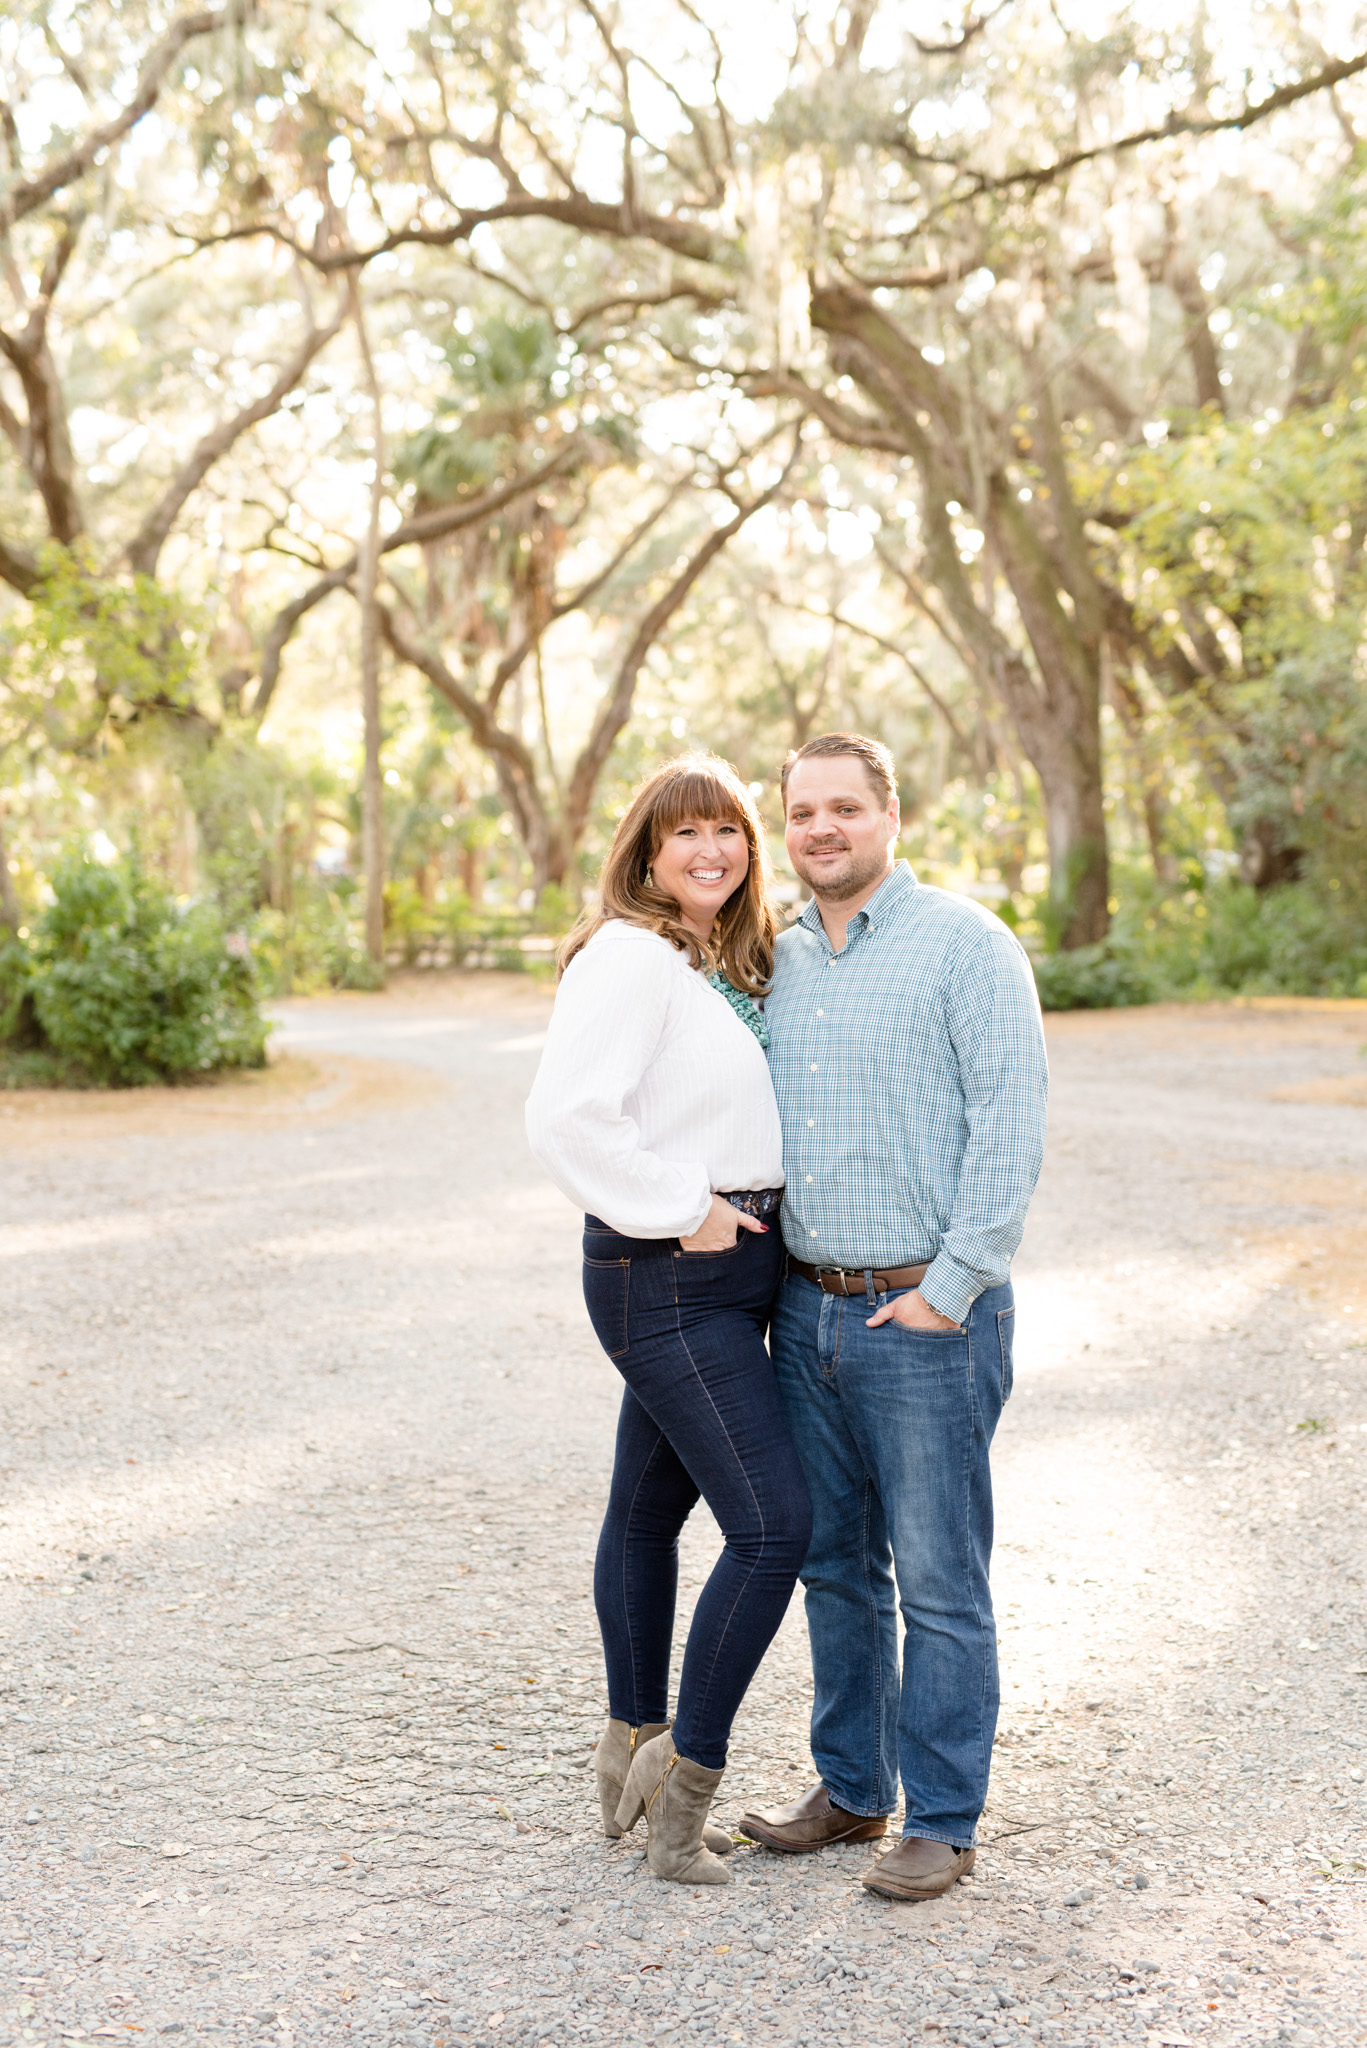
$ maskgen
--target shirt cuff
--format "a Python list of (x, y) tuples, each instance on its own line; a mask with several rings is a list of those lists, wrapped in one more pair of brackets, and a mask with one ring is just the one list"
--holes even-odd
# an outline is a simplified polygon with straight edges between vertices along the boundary
[(965, 1323), (973, 1303), (984, 1289), (980, 1277), (942, 1249), (930, 1264), (918, 1290), (929, 1307), (961, 1325)]

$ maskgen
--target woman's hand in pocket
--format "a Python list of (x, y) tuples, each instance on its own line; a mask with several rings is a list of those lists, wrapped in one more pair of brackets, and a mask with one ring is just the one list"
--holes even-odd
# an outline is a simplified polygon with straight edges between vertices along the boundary
[(768, 1227), (714, 1193), (708, 1213), (697, 1231), (678, 1240), (685, 1253), (713, 1253), (732, 1250), (737, 1242), (739, 1229), (743, 1229), (759, 1234), (767, 1234)]

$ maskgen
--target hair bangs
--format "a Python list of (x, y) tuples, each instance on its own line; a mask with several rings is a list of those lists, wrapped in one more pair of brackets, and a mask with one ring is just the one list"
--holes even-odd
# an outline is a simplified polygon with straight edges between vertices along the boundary
[[(600, 872), (598, 905), (585, 908), (560, 950), (559, 961), (562, 973), (602, 926), (617, 919), (654, 932), (686, 956), (690, 966), (723, 971), (734, 987), (756, 998), (766, 993), (771, 978), (776, 917), (770, 893), (769, 866), (763, 826), (750, 792), (732, 765), (715, 756), (693, 755), (663, 763), (640, 784), (619, 823)], [(745, 835), (750, 855), (745, 879), (718, 911), (710, 934), (702, 938), (685, 923), (679, 903), (656, 887), (651, 866), (666, 836), (687, 823), (735, 823)]]
[(664, 781), (655, 798), (653, 809), (653, 823), (658, 842), (686, 821), (710, 822), (725, 821), (745, 826), (746, 819), (735, 789), (727, 779), (702, 763), (690, 763)]

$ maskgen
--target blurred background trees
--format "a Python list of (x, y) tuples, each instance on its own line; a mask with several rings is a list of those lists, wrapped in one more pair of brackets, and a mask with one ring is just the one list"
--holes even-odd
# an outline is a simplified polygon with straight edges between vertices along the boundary
[(209, 8), (15, 0), (0, 43), (0, 927), (32, 946), (63, 858), (136, 856), (170, 901), (208, 906), (272, 988), (373, 981), (390, 961), (533, 959), (574, 908), (632, 780), (664, 751), (713, 745), (738, 762), (778, 832), (777, 771), (786, 747), (837, 724), (875, 730), (899, 752), (908, 851), (924, 878), (979, 894), (1027, 938), (1048, 1000), (1109, 1001), (1211, 987), (1367, 991), (1367, 734), (1362, 651), (1367, 494), (1366, 36), (1338, 12), (1231, 5), (1181, 21), (1154, 7), (809, 5), (560, 0), (302, 10), (249, 0)]

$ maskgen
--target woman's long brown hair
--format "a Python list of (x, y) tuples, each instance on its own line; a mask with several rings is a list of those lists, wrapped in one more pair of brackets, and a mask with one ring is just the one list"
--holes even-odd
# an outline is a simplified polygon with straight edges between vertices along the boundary
[[(777, 924), (770, 893), (771, 876), (763, 829), (752, 798), (733, 767), (714, 755), (693, 755), (665, 763), (639, 786), (618, 826), (601, 871), (599, 903), (585, 909), (561, 947), (558, 961), (561, 974), (605, 922), (622, 920), (659, 934), (688, 956), (691, 966), (722, 971), (734, 987), (756, 998), (766, 992), (772, 978), (774, 940)], [(706, 945), (683, 922), (679, 903), (653, 886), (652, 865), (666, 835), (688, 820), (736, 822), (744, 831), (750, 853), (747, 875), (719, 912)]]

